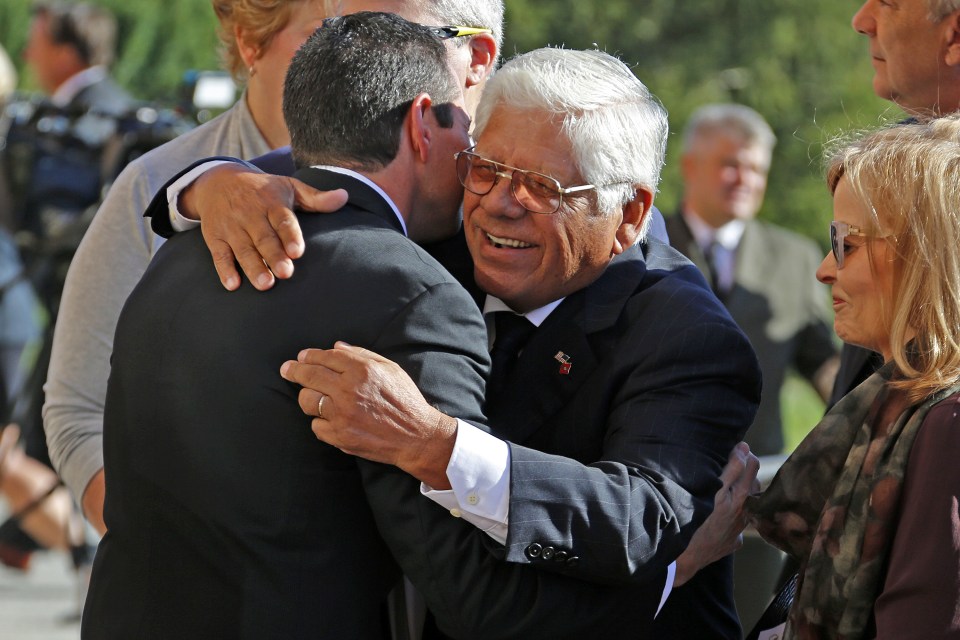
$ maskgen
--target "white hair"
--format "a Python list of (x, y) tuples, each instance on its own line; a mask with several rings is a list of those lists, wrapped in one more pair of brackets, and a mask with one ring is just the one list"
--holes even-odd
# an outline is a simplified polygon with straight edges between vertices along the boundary
[(938, 22), (951, 13), (960, 9), (960, 0), (928, 0), (929, 16), (932, 22)]
[[(504, 7), (503, 0), (407, 0), (407, 3), (414, 12), (428, 15), (442, 23), (434, 26), (461, 26), (491, 29), (497, 45), (498, 54), (502, 47), (504, 15)], [(338, 16), (342, 11), (342, 0), (330, 0), (328, 4)], [(459, 44), (469, 39), (467, 38), (455, 38), (454, 43)]]
[(561, 130), (572, 145), (575, 165), (585, 180), (594, 185), (611, 185), (597, 190), (599, 211), (609, 214), (634, 199), (636, 189), (641, 187), (655, 194), (664, 160), (668, 128), (667, 111), (624, 63), (613, 56), (596, 50), (579, 51), (545, 47), (516, 57), (507, 62), (490, 80), (484, 90), (475, 118), (475, 136), (480, 138), (492, 114), (498, 105), (524, 110), (536, 110), (563, 116)]
[(739, 136), (744, 142), (762, 147), (769, 157), (776, 142), (776, 137), (769, 125), (758, 112), (744, 105), (729, 103), (708, 104), (697, 109), (691, 116), (684, 131), (682, 145), (683, 153), (689, 152), (700, 137), (718, 133)]

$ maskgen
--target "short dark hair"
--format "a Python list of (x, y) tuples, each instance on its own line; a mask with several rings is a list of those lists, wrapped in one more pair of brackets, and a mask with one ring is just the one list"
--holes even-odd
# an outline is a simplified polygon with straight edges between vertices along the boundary
[(461, 91), (447, 63), (446, 49), (441, 41), (425, 27), (388, 13), (362, 12), (327, 20), (301, 47), (290, 64), (284, 87), (283, 110), (295, 159), (299, 165), (336, 164), (360, 170), (376, 170), (391, 163), (398, 152), (403, 121), (414, 98), (421, 93), (430, 94), (441, 126), (450, 127), (453, 123), (451, 103), (461, 96)]
[(114, 61), (117, 37), (117, 21), (113, 14), (103, 7), (87, 3), (75, 3), (56, 1), (42, 1), (34, 4), (31, 10), (32, 15), (46, 20), (47, 33), (54, 43), (68, 45), (74, 49), (87, 66), (100, 65), (109, 67)]

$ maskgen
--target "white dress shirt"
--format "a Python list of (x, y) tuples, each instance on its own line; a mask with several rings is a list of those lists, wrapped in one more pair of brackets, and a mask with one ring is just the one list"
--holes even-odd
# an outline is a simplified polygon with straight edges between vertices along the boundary
[(728, 292), (732, 290), (734, 286), (736, 261), (736, 251), (741, 240), (746, 226), (744, 220), (736, 219), (718, 228), (712, 227), (691, 210), (683, 209), (682, 215), (699, 247), (712, 263), (710, 268), (714, 269), (717, 286), (721, 291)]

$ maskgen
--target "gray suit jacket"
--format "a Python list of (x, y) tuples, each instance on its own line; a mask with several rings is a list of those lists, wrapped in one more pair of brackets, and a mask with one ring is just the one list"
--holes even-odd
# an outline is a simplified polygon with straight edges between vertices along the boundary
[[(745, 439), (757, 455), (779, 454), (784, 448), (780, 394), (788, 370), (793, 368), (809, 380), (825, 361), (837, 353), (827, 295), (814, 276), (822, 257), (815, 244), (799, 235), (766, 223), (755, 220), (748, 222), (736, 254), (734, 289), (722, 300), (732, 317), (747, 335), (759, 358), (764, 390), (757, 415)], [(709, 281), (711, 268), (680, 214), (666, 219), (672, 245), (693, 261)]]

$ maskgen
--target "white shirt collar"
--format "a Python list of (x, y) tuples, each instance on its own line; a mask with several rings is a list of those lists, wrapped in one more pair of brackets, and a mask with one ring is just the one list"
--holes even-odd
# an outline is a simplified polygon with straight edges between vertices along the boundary
[(105, 67), (99, 65), (95, 65), (87, 68), (75, 74), (62, 83), (55, 91), (51, 97), (52, 103), (59, 107), (65, 107), (84, 89), (94, 84), (103, 80), (108, 76)]
[[(523, 316), (538, 328), (565, 298), (561, 298), (539, 308), (535, 309), (524, 314), (518, 314)], [(499, 311), (507, 311), (516, 312), (512, 309), (503, 301), (491, 295), (487, 295), (484, 305), (483, 312), (485, 316), (491, 313)]]
[(694, 212), (684, 207), (682, 214), (690, 229), (698, 245), (705, 250), (715, 241), (729, 251), (735, 251), (745, 231), (745, 221), (738, 219), (733, 220), (722, 226), (715, 229), (708, 224)]
[(324, 170), (352, 177), (362, 182), (373, 189), (387, 202), (399, 221), (404, 235), (407, 236), (407, 229), (405, 221), (398, 208), (389, 196), (375, 183), (365, 176), (355, 171), (345, 168), (326, 165), (314, 165), (312, 168)]

